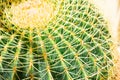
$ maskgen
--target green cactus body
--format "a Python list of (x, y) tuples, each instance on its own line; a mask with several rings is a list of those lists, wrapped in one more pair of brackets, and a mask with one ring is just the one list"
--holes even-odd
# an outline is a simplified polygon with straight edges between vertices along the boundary
[[(94, 6), (94, 5), (89, 2), (86, 0), (40, 0), (39, 8), (33, 16), (27, 16), (26, 13), (27, 10), (23, 10), (23, 14), (18, 12), (21, 12), (22, 12), (22, 8), (19, 7), (22, 3), (22, 7), (26, 2), (27, 5), (27, 1), (22, 1), (24, 2), (17, 3), (17, 0), (12, 2), (8, 2), (9, 0), (7, 1), (1, 1), (0, 4), (1, 12), (0, 39), (0, 80), (107, 80), (109, 77), (109, 71), (113, 65), (112, 62), (111, 41), (110, 36), (108, 31), (108, 27), (106, 22), (102, 16)], [(43, 13), (39, 13), (39, 10), (42, 10)], [(30, 5), (29, 7), (28, 5), (27, 9), (31, 9)], [(18, 4), (16, 5), (11, 5), (14, 3)], [(33, 3), (32, 1), (36, 1), (34, 0), (29, 0)], [(20, 11), (18, 9), (20, 8)], [(45, 6), (48, 5), (47, 7)], [(48, 12), (47, 14), (45, 13)], [(39, 19), (40, 16), (40, 21)], [(30, 19), (32, 20), (27, 20)]]

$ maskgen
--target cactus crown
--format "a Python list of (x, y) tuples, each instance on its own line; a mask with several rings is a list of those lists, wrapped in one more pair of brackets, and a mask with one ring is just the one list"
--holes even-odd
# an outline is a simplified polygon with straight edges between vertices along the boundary
[(43, 29), (41, 28), (45, 29), (44, 28), (52, 18), (54, 14), (55, 16), (55, 4), (52, 3), (47, 1), (41, 0), (27, 0), (29, 1), (24, 1), (19, 4), (16, 5), (15, 3), (13, 6), (13, 3), (10, 9), (6, 10), (5, 11), (8, 18), (8, 20), (9, 18), (12, 24), (13, 22), (13, 24), (22, 28), (33, 27), (39, 27), (39, 29)]
[[(19, 4), (15, 2), (0, 1), (0, 7), (2, 10), (1, 14), (2, 14), (1, 18), (0, 37), (0, 80), (104, 80), (109, 79), (109, 71), (113, 64), (112, 63), (111, 41), (106, 21), (93, 5), (86, 0), (30, 0), (26, 1), (20, 1)], [(7, 6), (9, 7), (5, 7), (5, 3)]]

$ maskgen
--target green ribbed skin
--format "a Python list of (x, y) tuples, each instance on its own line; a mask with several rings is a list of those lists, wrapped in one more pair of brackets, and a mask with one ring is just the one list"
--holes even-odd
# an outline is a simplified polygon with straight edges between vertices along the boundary
[(0, 13), (1, 17), (0, 26), (0, 80), (105, 80), (109, 79), (109, 72), (112, 66), (113, 66), (112, 59), (111, 45), (111, 41), (108, 29), (108, 26), (106, 22), (102, 16), (94, 6), (94, 5), (88, 2), (88, 0), (56, 0), (56, 4), (58, 1), (60, 4), (59, 10), (58, 12), (50, 22), (46, 24), (46, 28), (42, 30), (37, 27), (32, 28), (28, 27), (24, 29), (11, 23), (5, 16), (4, 12), (3, 12), (6, 6), (4, 5), (9, 5), (11, 4), (6, 1), (8, 0), (2, 0), (4, 1), (0, 1), (0, 9), (1, 9)]

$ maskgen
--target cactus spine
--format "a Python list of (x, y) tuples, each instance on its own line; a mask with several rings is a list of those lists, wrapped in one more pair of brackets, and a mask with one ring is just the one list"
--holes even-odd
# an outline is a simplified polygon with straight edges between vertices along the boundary
[[(95, 7), (91, 3), (86, 0), (42, 0), (34, 4), (34, 2), (40, 0), (36, 0), (20, 1), (20, 2), (13, 0), (12, 2), (4, 1), (0, 2), (1, 6), (0, 7), (2, 9), (1, 14), (2, 14), (1, 18), (0, 37), (0, 80), (107, 80), (109, 77), (109, 71), (113, 64), (112, 63), (111, 42), (109, 32), (107, 28), (107, 24), (102, 16)], [(6, 4), (7, 7), (3, 6)]]

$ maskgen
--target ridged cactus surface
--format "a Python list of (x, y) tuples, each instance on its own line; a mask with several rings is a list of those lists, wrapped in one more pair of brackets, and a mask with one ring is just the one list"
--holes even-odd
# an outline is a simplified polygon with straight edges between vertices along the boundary
[(17, 0), (0, 0), (0, 57), (0, 80), (105, 80), (109, 79), (109, 71), (113, 65), (112, 61), (111, 42), (107, 24), (102, 16), (94, 6), (94, 5), (87, 1), (90, 0), (34, 0), (22, 1), (18, 2)]

